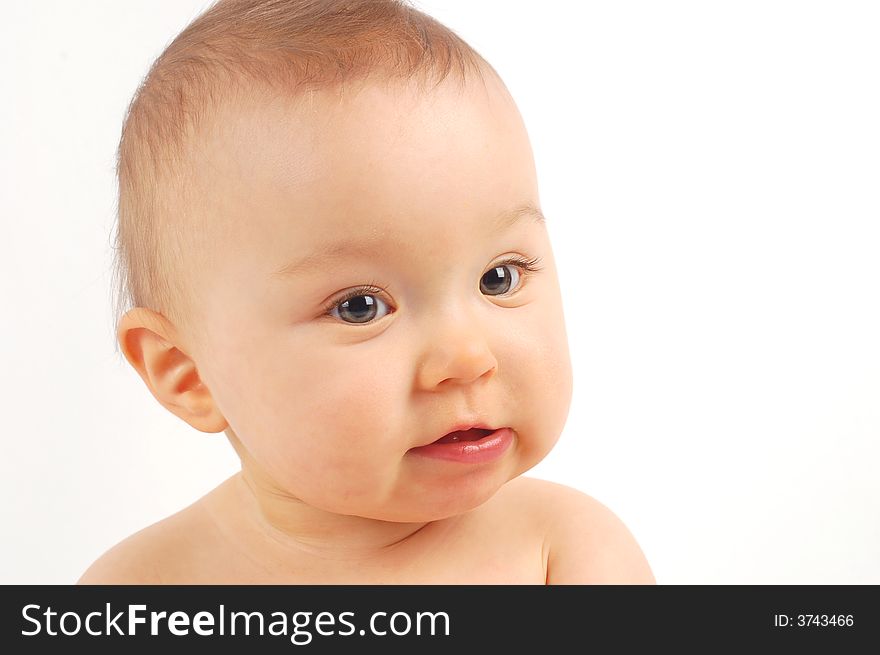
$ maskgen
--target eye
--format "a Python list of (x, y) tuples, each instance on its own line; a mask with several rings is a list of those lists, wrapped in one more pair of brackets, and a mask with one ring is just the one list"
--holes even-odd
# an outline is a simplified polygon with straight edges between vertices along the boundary
[(500, 296), (508, 293), (513, 289), (518, 288), (521, 277), (527, 276), (542, 269), (536, 265), (540, 258), (529, 260), (519, 257), (512, 257), (497, 264), (489, 271), (484, 274), (480, 282), (480, 290), (490, 296)]
[(485, 273), (481, 279), (480, 286), (481, 291), (489, 295), (502, 295), (508, 292), (512, 288), (516, 288), (520, 275), (518, 270), (510, 265), (502, 264)]
[(334, 300), (325, 314), (332, 316), (350, 324), (359, 324), (368, 323), (375, 320), (379, 307), (383, 306), (387, 308), (387, 304), (379, 298), (376, 290), (371, 287), (360, 287), (348, 293), (340, 299)]
[[(385, 307), (385, 313), (378, 317), (383, 317), (391, 311), (385, 301), (381, 299), (382, 287), (377, 289), (375, 284), (358, 287), (346, 293), (340, 298), (332, 300), (324, 309), (324, 315), (330, 316), (350, 325), (367, 324), (376, 321), (381, 307)], [(480, 291), (491, 296), (499, 296), (507, 294), (521, 286), (520, 280), (544, 269), (536, 264), (542, 260), (540, 258), (526, 259), (520, 256), (512, 256), (498, 263), (481, 277), (480, 284)]]

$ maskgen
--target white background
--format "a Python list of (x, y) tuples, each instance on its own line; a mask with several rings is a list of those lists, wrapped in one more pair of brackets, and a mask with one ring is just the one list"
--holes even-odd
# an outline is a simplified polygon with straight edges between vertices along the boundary
[[(536, 158), (542, 200), (559, 269), (575, 376), (574, 396), (568, 424), (555, 450), (528, 475), (568, 484), (601, 500), (620, 516), (639, 541), (660, 583), (880, 583), (880, 309), (880, 10), (875, 2), (746, 1), (730, 2), (539, 2), (422, 0), (415, 5), (455, 29), (496, 67), (512, 92), (526, 121)], [(0, 583), (69, 583), (113, 543), (191, 503), (236, 470), (237, 461), (224, 436), (199, 433), (160, 406), (114, 347), (109, 275), (115, 202), (114, 157), (126, 106), (155, 56), (209, 3), (195, 0), (45, 0), (39, 3), (5, 2), (0, 30), (0, 74), (5, 83), (0, 114), (0, 218), (2, 222), (0, 380), (3, 452), (0, 461)]]

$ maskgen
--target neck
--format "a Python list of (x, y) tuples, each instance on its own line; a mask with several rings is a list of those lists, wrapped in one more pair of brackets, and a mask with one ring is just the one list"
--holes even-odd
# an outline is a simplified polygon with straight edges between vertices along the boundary
[(269, 481), (244, 469), (229, 480), (232, 493), (250, 532), (255, 532), (283, 550), (299, 554), (303, 553), (324, 559), (357, 560), (380, 557), (396, 551), (412, 541), (427, 528), (437, 522), (401, 523), (333, 513), (312, 506), (280, 489)]

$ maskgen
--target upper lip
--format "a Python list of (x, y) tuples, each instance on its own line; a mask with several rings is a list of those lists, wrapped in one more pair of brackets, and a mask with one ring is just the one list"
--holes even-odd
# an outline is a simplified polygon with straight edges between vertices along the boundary
[(439, 437), (445, 436), (453, 432), (462, 431), (466, 431), (472, 429), (482, 429), (494, 431), (497, 428), (493, 428), (484, 423), (478, 422), (463, 422), (458, 424)]
[(472, 429), (480, 429), (495, 432), (498, 428), (489, 426), (488, 423), (480, 420), (465, 420), (457, 423), (445, 432), (420, 445), (427, 445), (436, 441), (453, 432), (464, 431)]

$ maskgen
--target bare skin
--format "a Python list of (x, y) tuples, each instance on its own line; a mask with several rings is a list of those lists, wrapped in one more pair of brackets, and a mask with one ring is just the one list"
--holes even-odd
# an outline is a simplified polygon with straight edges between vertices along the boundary
[[(653, 574), (631, 535), (603, 504), (561, 485), (523, 476), (506, 484), (491, 500), (470, 512), (430, 523), (393, 544), (378, 548), (328, 548), (321, 544), (297, 542), (265, 522), (241, 474), (235, 474), (191, 506), (135, 534), (111, 549), (83, 575), (78, 584), (526, 584), (654, 584)], [(573, 519), (567, 508), (578, 505), (592, 517), (585, 522), (591, 527), (579, 537), (581, 544), (592, 544), (597, 556), (576, 561), (577, 576), (552, 570), (557, 551), (567, 546), (553, 529), (553, 521)], [(612, 534), (617, 540), (612, 550), (607, 540)]]
[[(563, 430), (572, 395), (572, 376), (559, 286), (546, 224), (513, 208), (540, 207), (534, 162), (522, 118), (501, 82), (489, 75), (462, 88), (448, 81), (426, 94), (403, 85), (367, 85), (342, 99), (318, 96), (299, 106), (277, 99), (228, 106), (200, 149), (193, 196), (201, 198), (210, 247), (187, 254), (199, 304), (191, 308), (194, 330), (141, 307), (125, 315), (117, 331), (124, 354), (159, 402), (198, 431), (225, 434), (241, 459), (242, 470), (197, 503), (123, 541), (90, 568), (80, 582), (479, 583), (653, 582), (653, 576), (632, 535), (608, 509), (585, 494), (563, 486), (521, 476), (549, 453)], [(413, 450), (437, 440), (464, 420), (514, 431), (513, 443), (498, 459), (478, 464), (432, 460)], [(342, 309), (342, 294), (353, 289), (370, 298), (376, 315), (358, 325)], [(481, 282), (502, 268), (511, 289), (497, 294)], [(512, 256), (540, 260), (540, 270), (530, 273), (507, 260)], [(314, 254), (342, 239), (349, 241), (333, 259)], [(308, 266), (289, 266), (312, 255)]]

